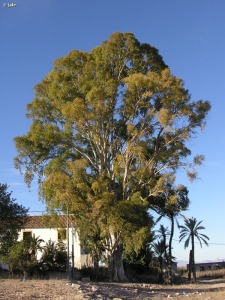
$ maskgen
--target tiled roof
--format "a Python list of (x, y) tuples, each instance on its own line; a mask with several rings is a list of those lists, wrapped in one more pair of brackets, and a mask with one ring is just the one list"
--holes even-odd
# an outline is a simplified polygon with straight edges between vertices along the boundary
[[(67, 226), (67, 215), (56, 215), (52, 216), (46, 215), (43, 215), (39, 216), (28, 216), (27, 219), (26, 224), (25, 222), (24, 228), (66, 228)], [(72, 216), (69, 216), (69, 226), (71, 227)]]

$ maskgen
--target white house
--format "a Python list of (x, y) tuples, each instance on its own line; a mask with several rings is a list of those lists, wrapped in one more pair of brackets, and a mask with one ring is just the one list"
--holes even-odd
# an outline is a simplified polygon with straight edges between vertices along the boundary
[[(45, 241), (40, 245), (42, 246), (50, 240), (54, 242), (63, 242), (68, 246), (69, 251), (70, 263), (72, 266), (72, 260), (74, 263), (74, 267), (79, 268), (83, 266), (88, 266), (93, 265), (89, 254), (81, 247), (78, 234), (74, 229), (72, 216), (63, 215), (51, 216), (47, 216), (28, 216), (26, 223), (23, 228), (19, 233), (18, 239), (19, 241), (24, 239), (28, 236), (38, 237)], [(41, 252), (38, 252), (37, 259), (41, 259)]]

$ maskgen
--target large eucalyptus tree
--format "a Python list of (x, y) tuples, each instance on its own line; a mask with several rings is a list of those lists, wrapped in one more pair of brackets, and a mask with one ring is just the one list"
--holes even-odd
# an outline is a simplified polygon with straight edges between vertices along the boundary
[[(163, 190), (165, 181), (179, 168), (191, 163), (187, 159), (191, 152), (186, 143), (203, 127), (210, 105), (207, 101), (191, 101), (189, 92), (185, 88), (182, 80), (173, 76), (156, 49), (148, 44), (142, 44), (130, 33), (116, 33), (89, 53), (76, 50), (72, 51), (64, 57), (57, 59), (53, 69), (35, 88), (34, 100), (27, 107), (27, 117), (33, 120), (28, 134), (15, 138), (18, 155), (14, 161), (17, 168), (25, 169), (25, 179), (29, 185), (35, 173), (39, 176), (40, 192), (49, 207), (60, 207), (64, 209), (69, 206), (69, 211), (75, 214), (77, 225), (93, 221), (100, 232), (100, 236), (104, 241), (105, 252), (107, 256), (112, 280), (121, 280), (125, 279), (122, 261), (123, 250), (138, 252), (144, 241), (148, 239), (151, 221), (148, 211), (150, 197)], [(195, 163), (200, 163), (202, 156), (195, 157)]]

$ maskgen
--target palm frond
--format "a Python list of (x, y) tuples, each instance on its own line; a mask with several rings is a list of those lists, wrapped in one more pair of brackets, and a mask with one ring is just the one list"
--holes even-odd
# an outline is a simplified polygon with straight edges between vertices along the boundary
[(188, 248), (190, 239), (189, 237), (185, 242), (184, 247), (186, 248), (184, 249)]
[(184, 246), (186, 249), (189, 245), (189, 244), (191, 237), (195, 237), (197, 238), (199, 242), (201, 247), (202, 247), (202, 242), (204, 242), (204, 244), (208, 245), (207, 239), (208, 240), (210, 239), (204, 234), (199, 233), (198, 231), (200, 230), (204, 230), (206, 228), (200, 224), (203, 222), (201, 221), (198, 222), (197, 219), (192, 217), (192, 218), (189, 219), (187, 218), (184, 219), (184, 225), (179, 226), (180, 230), (180, 234), (179, 238), (181, 242), (184, 238), (187, 238), (185, 242)]

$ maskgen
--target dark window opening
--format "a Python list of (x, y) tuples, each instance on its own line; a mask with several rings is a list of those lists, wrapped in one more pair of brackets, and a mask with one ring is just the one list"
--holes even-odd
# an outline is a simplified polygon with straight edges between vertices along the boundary
[(58, 234), (57, 238), (59, 242), (62, 241), (68, 240), (67, 239), (67, 230), (65, 229), (58, 229), (57, 234), (58, 232)]
[(31, 239), (32, 235), (32, 231), (23, 231), (23, 235), (22, 238), (23, 240), (27, 240)]

